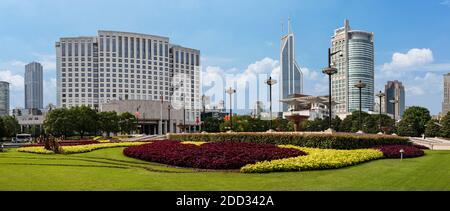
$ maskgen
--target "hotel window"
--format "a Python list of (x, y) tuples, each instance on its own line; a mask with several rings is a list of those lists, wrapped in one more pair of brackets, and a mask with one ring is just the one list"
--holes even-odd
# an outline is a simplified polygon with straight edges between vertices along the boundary
[(102, 35), (100, 38), (100, 51), (103, 52), (104, 46), (103, 48), (104, 44), (104, 39)]
[(62, 56), (65, 57), (66, 55), (66, 44), (64, 43), (61, 44), (62, 48)]
[(151, 59), (152, 54), (151, 50), (152, 42), (151, 40), (148, 40), (148, 58)]
[(133, 38), (129, 38), (131, 39), (130, 44), (130, 54), (131, 52), (130, 58), (134, 58), (134, 48), (135, 50), (134, 45), (135, 41), (134, 43), (134, 38), (132, 37)]
[(136, 58), (138, 58), (139, 60), (140, 56), (140, 39), (138, 38), (136, 38)]
[[(143, 47), (142, 52), (143, 56), (142, 54), (142, 59), (146, 59), (146, 39), (142, 39), (142, 47)], [(143, 64), (145, 64), (145, 61), (143, 61)]]
[(119, 49), (119, 57), (122, 57), (122, 38), (123, 37), (119, 36), (119, 44), (118, 49), (119, 47), (118, 51)]
[(83, 56), (84, 58), (85, 54), (85, 45), (87, 45), (83, 42), (82, 44), (81, 42), (81, 56)]
[(158, 46), (156, 42), (155, 41), (153, 46), (154, 52), (154, 56), (158, 56)]
[(125, 50), (124, 48), (125, 51), (125, 53), (124, 57), (127, 58), (128, 58), (128, 37), (124, 37), (125, 47), (124, 45)]
[(184, 52), (181, 52), (181, 64), (184, 64)]
[[(91, 55), (92, 45), (92, 43), (88, 43), (88, 57), (92, 56)], [(89, 60), (90, 60), (90, 59), (89, 58)]]
[(163, 56), (163, 46), (161, 42), (159, 45), (160, 51), (159, 55), (162, 56)]
[(72, 43), (68, 43), (68, 56), (71, 57), (72, 55)]
[(113, 37), (112, 40), (112, 52), (116, 52), (117, 51), (116, 46), (116, 37)]
[(169, 57), (168, 56), (169, 51), (168, 44), (165, 44), (165, 57)]
[(109, 36), (107, 36), (106, 41), (106, 52), (110, 52), (110, 41), (111, 41)]

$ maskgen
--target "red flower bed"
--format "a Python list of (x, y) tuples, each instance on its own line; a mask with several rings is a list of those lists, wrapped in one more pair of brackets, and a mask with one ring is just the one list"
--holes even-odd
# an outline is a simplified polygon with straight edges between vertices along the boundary
[[(61, 141), (59, 142), (61, 146), (72, 146), (85, 145), (96, 144), (100, 143), (98, 141), (86, 140), (64, 140), (66, 141)], [(22, 147), (33, 147), (44, 146), (44, 144), (42, 143), (38, 144), (29, 144)]]
[(384, 156), (388, 158), (401, 158), (401, 155), (400, 150), (404, 149), (403, 158), (410, 158), (419, 157), (425, 155), (424, 151), (414, 146), (398, 145), (393, 145), (391, 146), (385, 146), (377, 147), (382, 153), (383, 151)]
[(413, 144), (413, 146), (419, 149), (426, 150), (430, 150), (430, 148), (429, 147), (417, 144)]
[(253, 164), (262, 161), (267, 161), (302, 156), (307, 154), (303, 152), (293, 149), (285, 149), (269, 144), (246, 143), (232, 142), (220, 142), (208, 143), (198, 146), (188, 144), (184, 144), (174, 141), (159, 141), (154, 143), (131, 147), (125, 149), (123, 153), (127, 156), (151, 162), (161, 163), (175, 166), (184, 167), (204, 169), (239, 169), (248, 164)]

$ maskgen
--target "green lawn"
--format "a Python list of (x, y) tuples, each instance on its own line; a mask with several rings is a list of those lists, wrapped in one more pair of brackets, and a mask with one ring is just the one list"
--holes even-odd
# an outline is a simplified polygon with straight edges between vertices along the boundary
[(235, 172), (200, 172), (188, 169), (175, 168), (153, 163), (149, 163), (129, 158), (122, 155), (123, 147), (113, 149), (105, 149), (83, 154), (69, 155), (43, 155), (20, 153), (12, 149), (0, 154), (0, 190), (152, 190), (178, 190), (182, 191), (197, 190), (261, 190), (266, 191), (277, 190), (446, 190), (450, 190), (450, 151), (427, 151), (427, 155), (421, 158), (402, 160), (379, 160), (344, 169), (302, 172), (261, 174), (243, 174)]

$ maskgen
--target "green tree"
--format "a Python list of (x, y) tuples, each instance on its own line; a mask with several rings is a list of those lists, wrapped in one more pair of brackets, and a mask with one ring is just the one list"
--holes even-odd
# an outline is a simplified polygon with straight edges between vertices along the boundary
[(101, 112), (97, 114), (98, 118), (98, 129), (102, 132), (107, 134), (108, 137), (111, 133), (116, 133), (120, 131), (119, 122), (120, 119), (118, 115), (115, 111), (111, 112)]
[(86, 106), (80, 106), (78, 107), (74, 107), (69, 110), (69, 113), (74, 117), (73, 122), (74, 126), (74, 130), (79, 134), (81, 139), (83, 139), (84, 135), (87, 133), (93, 133), (97, 131), (98, 127), (97, 115), (96, 111)]
[(294, 129), (293, 122), (292, 124), (289, 120), (281, 118), (276, 118), (278, 119), (273, 120), (273, 129), (274, 127), (276, 131), (285, 132), (289, 131), (293, 131)]
[(442, 127), (440, 133), (443, 137), (450, 138), (450, 112), (446, 115), (445, 115), (441, 121)]
[(122, 113), (119, 118), (119, 125), (121, 133), (130, 134), (137, 129), (137, 120), (135, 116), (128, 112), (124, 113)]
[[(373, 128), (373, 120), (368, 118), (371, 115), (363, 111), (361, 114), (362, 123), (363, 125), (361, 125), (360, 126), (359, 117), (359, 111), (355, 111), (350, 115), (349, 115), (344, 119), (340, 125), (340, 130), (338, 131), (345, 132), (350, 132), (354, 133), (359, 131), (361, 128), (361, 126), (363, 127), (363, 131), (364, 130), (364, 124), (368, 125), (372, 125)], [(368, 128), (367, 127), (368, 131), (369, 131), (373, 130)]]
[(441, 127), (438, 125), (438, 121), (436, 120), (429, 120), (426, 126), (425, 132), (425, 136), (430, 137), (436, 137), (440, 136)]
[[(398, 135), (405, 136), (411, 136), (418, 137), (425, 133), (425, 126), (427, 122), (431, 120), (431, 116), (429, 110), (425, 108), (416, 106), (407, 109), (404, 113), (398, 129)], [(413, 128), (408, 128), (408, 127), (412, 127)]]
[(71, 133), (74, 131), (74, 119), (72, 113), (66, 108), (58, 108), (60, 109), (55, 109), (46, 115), (46, 117), (44, 121), (44, 129), (46, 134), (49, 134), (55, 137), (60, 137), (64, 136), (66, 137)]
[(207, 117), (202, 124), (202, 127), (203, 131), (209, 132), (211, 133), (220, 132), (220, 126), (224, 121), (221, 119), (213, 117)]
[(9, 138), (13, 137), (18, 133), (20, 133), (21, 129), (19, 124), (16, 118), (12, 116), (4, 116), (0, 119), (2, 119), (2, 137), (6, 137)]

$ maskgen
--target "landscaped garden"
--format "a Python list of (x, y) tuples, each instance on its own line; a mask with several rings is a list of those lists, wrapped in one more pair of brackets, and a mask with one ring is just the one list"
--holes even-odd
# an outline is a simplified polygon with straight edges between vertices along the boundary
[[(361, 136), (346, 134), (329, 135), (317, 134), (266, 133), (232, 134), (186, 134), (169, 137), (181, 141), (126, 142), (106, 143), (79, 141), (71, 141), (61, 142), (61, 153), (57, 154), (39, 145), (32, 145), (0, 153), (0, 185), (0, 190), (450, 190), (449, 180), (450, 176), (450, 152), (425, 150), (411, 144), (408, 139), (392, 136)], [(433, 178), (434, 184), (425, 178)]]

